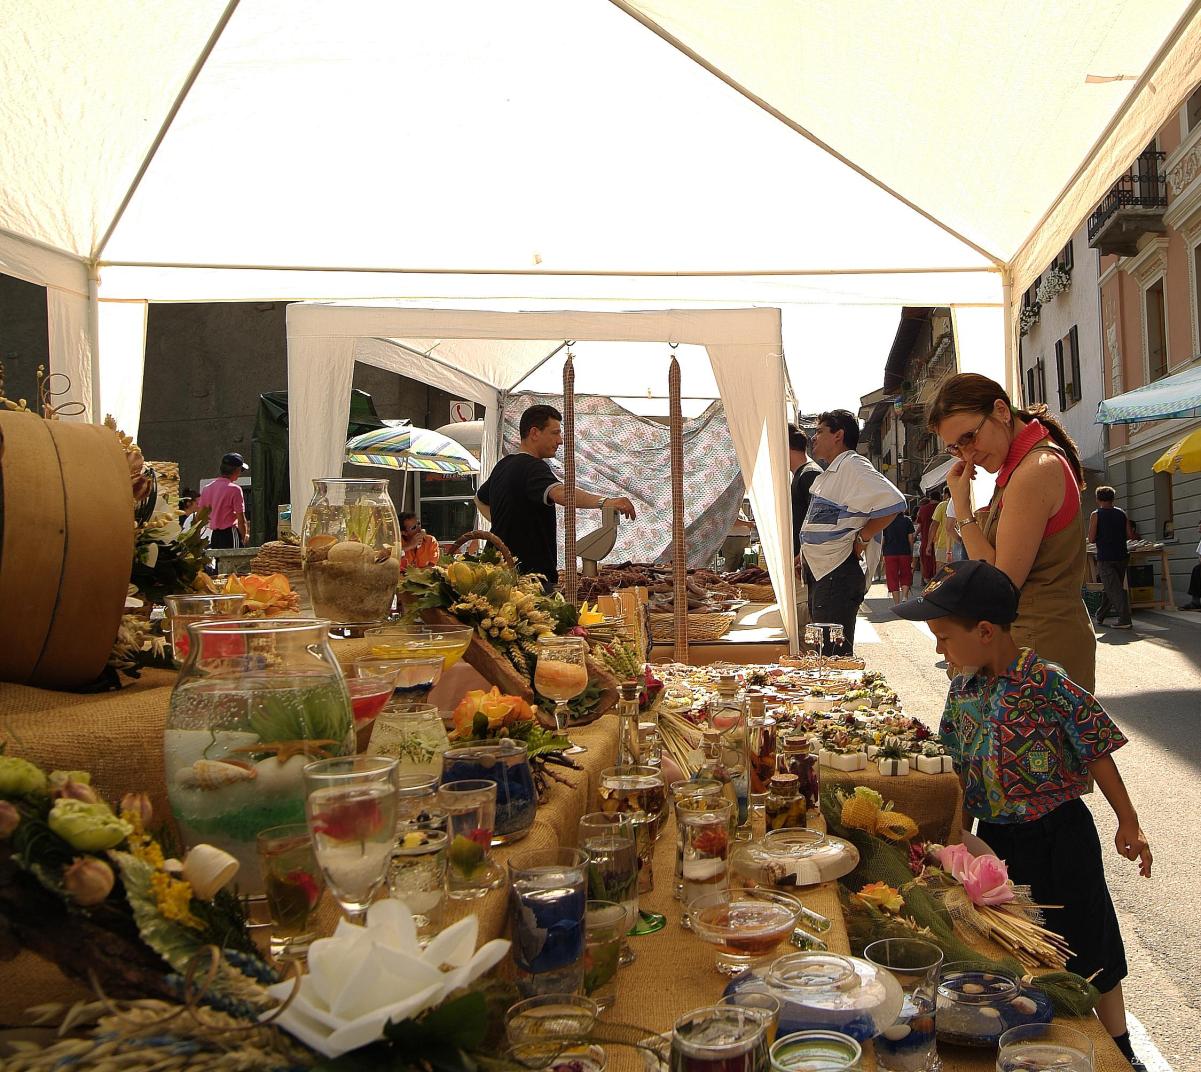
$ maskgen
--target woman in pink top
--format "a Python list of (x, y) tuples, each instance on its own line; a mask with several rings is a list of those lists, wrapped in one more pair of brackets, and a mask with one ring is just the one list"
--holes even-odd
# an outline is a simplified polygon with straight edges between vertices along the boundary
[(243, 493), (237, 481), (243, 471), (250, 469), (240, 454), (232, 452), (223, 456), (220, 469), (220, 476), (203, 489), (196, 504), (197, 511), (209, 509), (208, 525), (211, 531), (210, 548), (232, 548), (245, 545), (249, 542), (248, 528), (245, 515), (245, 502)]
[[(1004, 571), (1021, 591), (1018, 617), (1011, 627), (1019, 646), (1031, 647), (1045, 660), (1061, 665), (1073, 681), (1091, 693), (1095, 683), (1096, 636), (1081, 594), (1085, 571), (1085, 544), (1080, 508), (1083, 472), (1077, 448), (1062, 426), (1040, 405), (1027, 410), (1015, 408), (1000, 384), (979, 374), (965, 373), (948, 378), (927, 408), (927, 423), (958, 461), (946, 478), (959, 520), (958, 530), (969, 558), (988, 561)], [(977, 466), (997, 475), (996, 489), (983, 521), (971, 513), (970, 488)]]

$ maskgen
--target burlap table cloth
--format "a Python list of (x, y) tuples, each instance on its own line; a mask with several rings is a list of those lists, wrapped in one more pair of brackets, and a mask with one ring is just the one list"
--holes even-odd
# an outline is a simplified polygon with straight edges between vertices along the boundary
[(822, 785), (865, 786), (878, 791), (886, 800), (894, 802), (895, 810), (912, 818), (918, 825), (921, 838), (941, 844), (956, 843), (961, 840), (963, 793), (958, 777), (952, 773), (933, 775), (917, 772), (901, 776), (881, 776), (875, 764), (869, 762), (867, 769), (845, 773), (822, 765), (820, 772)]

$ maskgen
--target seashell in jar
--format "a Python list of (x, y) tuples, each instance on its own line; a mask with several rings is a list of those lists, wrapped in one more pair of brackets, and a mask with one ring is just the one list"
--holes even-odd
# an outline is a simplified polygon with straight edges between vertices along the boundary
[(239, 861), (228, 853), (209, 844), (199, 844), (188, 853), (183, 862), (182, 869), (182, 878), (191, 885), (195, 894), (203, 900), (210, 900), (234, 878), (239, 868)]
[(337, 542), (336, 537), (326, 534), (317, 534), (310, 537), (306, 543), (305, 550), (305, 556), (308, 561), (322, 561), (327, 557), (329, 549)]
[(357, 541), (344, 541), (331, 545), (328, 549), (328, 560), (332, 563), (345, 565), (366, 564), (375, 561), (375, 551), (372, 547)]
[(182, 785), (211, 790), (216, 789), (242, 781), (254, 780), (258, 773), (252, 765), (234, 760), (225, 760), (221, 761), (201, 759), (193, 763), (191, 767), (180, 772), (179, 781)]
[(375, 562), (378, 564), (385, 562), (392, 556), (392, 546), (385, 544), (375, 553)]

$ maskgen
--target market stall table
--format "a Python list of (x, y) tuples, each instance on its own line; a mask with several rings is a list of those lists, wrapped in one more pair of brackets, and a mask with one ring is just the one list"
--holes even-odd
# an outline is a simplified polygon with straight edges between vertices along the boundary
[[(789, 653), (789, 644), (777, 604), (749, 603), (736, 610), (734, 623), (725, 635), (713, 641), (690, 641), (688, 662), (693, 665), (706, 665), (717, 662), (748, 664), (770, 664)], [(674, 659), (674, 648), (670, 639), (663, 641), (656, 639), (651, 658), (651, 662), (666, 662)]]

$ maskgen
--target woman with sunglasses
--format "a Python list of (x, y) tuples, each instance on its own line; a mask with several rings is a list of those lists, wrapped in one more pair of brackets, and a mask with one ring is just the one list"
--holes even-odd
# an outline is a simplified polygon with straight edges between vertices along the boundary
[[(1033, 648), (1042, 658), (1060, 664), (1077, 684), (1091, 692), (1095, 684), (1096, 639), (1081, 593), (1085, 572), (1085, 544), (1080, 518), (1083, 471), (1076, 446), (1060, 423), (1041, 404), (1026, 410), (1015, 408), (1001, 385), (980, 374), (961, 373), (946, 380), (927, 407), (927, 426), (939, 436), (947, 451), (958, 459), (947, 479), (958, 520), (958, 530), (969, 558), (986, 560), (1004, 571), (1022, 592), (1018, 616), (1012, 627), (1018, 645)], [(981, 520), (972, 513), (970, 489), (977, 467), (997, 475), (996, 490)]]

